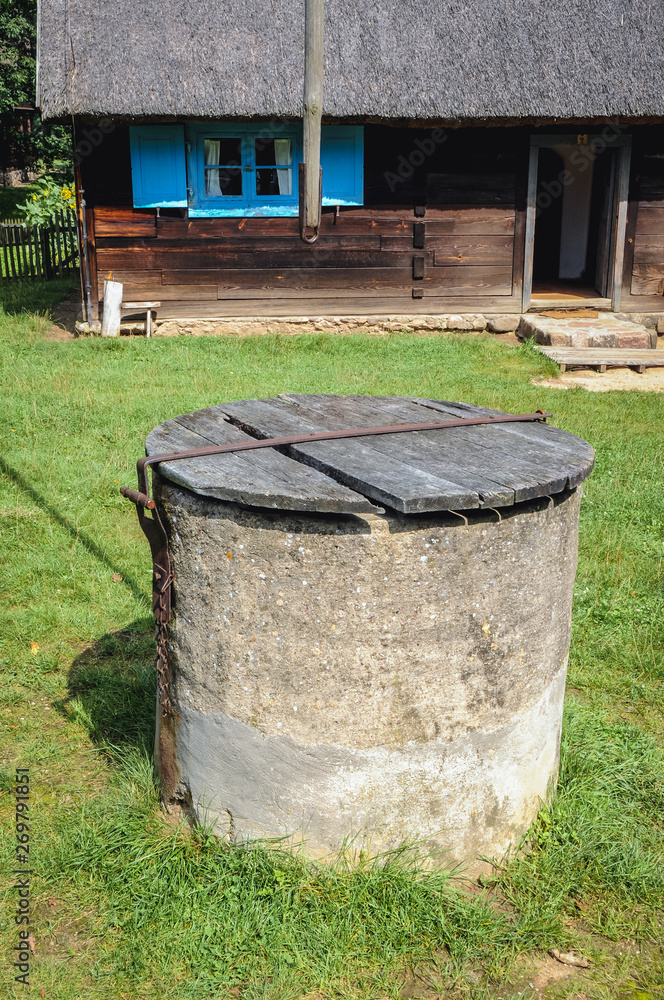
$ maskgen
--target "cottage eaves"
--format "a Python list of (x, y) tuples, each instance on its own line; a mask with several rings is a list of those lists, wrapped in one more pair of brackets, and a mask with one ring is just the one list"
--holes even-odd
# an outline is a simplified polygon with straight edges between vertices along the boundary
[[(426, 3), (421, 0), (326, 0), (324, 113), (333, 119), (441, 121), (446, 123), (587, 120), (664, 120), (664, 22), (659, 5), (650, 0), (444, 0)], [(230, 0), (215, 4), (200, 0), (95, 0), (40, 0), (39, 103), (45, 118), (114, 116), (128, 119), (298, 117), (302, 114), (304, 0)]]

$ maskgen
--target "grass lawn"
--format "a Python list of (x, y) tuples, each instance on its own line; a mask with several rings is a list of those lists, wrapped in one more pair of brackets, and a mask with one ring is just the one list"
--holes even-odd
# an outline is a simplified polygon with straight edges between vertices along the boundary
[(22, 218), (23, 214), (18, 206), (23, 204), (38, 189), (34, 183), (11, 187), (0, 187), (0, 222), (7, 220), (15, 220)]
[[(53, 1000), (145, 1000), (433, 997), (534, 998), (547, 948), (578, 949), (592, 965), (547, 987), (546, 997), (653, 1000), (664, 990), (664, 623), (662, 589), (664, 538), (664, 394), (538, 389), (530, 380), (556, 372), (555, 366), (528, 347), (510, 348), (487, 336), (334, 336), (46, 341), (46, 311), (68, 288), (65, 283), (0, 287), (1, 449), (0, 484), (0, 661), (2, 665), (0, 745), (3, 879), (1, 993), (23, 996), (8, 957), (17, 940), (12, 781), (15, 767), (30, 768), (33, 962), (30, 993)], [(352, 869), (342, 858), (326, 866), (259, 846), (231, 847), (172, 823), (158, 809), (151, 762), (155, 691), (148, 550), (132, 506), (118, 495), (118, 484), (135, 485), (134, 465), (149, 430), (168, 417), (218, 402), (286, 391), (422, 395), (526, 412), (542, 407), (554, 412), (554, 424), (588, 439), (597, 450), (597, 467), (585, 487), (560, 788), (529, 833), (528, 849), (473, 885), (441, 872), (422, 873), (408, 850)]]

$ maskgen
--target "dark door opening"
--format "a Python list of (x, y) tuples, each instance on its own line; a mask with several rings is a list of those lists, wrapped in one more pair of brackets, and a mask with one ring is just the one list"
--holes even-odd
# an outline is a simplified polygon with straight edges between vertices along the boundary
[(607, 149), (597, 155), (592, 147), (552, 141), (551, 145), (539, 148), (533, 260), (533, 298), (585, 299), (609, 296), (612, 253), (611, 238), (615, 183), (615, 150)]

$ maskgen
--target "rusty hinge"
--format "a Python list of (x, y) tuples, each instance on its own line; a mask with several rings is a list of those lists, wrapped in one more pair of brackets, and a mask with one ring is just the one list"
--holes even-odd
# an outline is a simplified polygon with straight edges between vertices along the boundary
[(254, 440), (168, 453), (160, 453), (140, 458), (137, 463), (138, 490), (121, 486), (120, 493), (135, 504), (140, 525), (150, 545), (153, 563), (153, 607), (157, 636), (157, 667), (159, 691), (159, 702), (163, 716), (171, 715), (168, 657), (168, 624), (171, 616), (172, 570), (168, 545), (168, 537), (154, 500), (150, 495), (148, 467), (161, 463), (214, 455), (228, 454), (264, 448), (279, 447), (312, 442), (486, 424), (497, 424), (511, 422), (545, 422), (552, 414), (539, 410), (533, 414), (505, 415), (410, 424), (391, 425), (320, 432)]

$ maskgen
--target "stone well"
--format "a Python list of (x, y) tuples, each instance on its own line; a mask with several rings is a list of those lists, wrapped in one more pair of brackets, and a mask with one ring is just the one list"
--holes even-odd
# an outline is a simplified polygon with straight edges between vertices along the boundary
[[(592, 468), (593, 450), (582, 440), (544, 423), (454, 428), (294, 446), (285, 455), (272, 449), (161, 464), (155, 480), (157, 503), (168, 532), (174, 578), (174, 613), (170, 628), (172, 726), (168, 740), (161, 739), (162, 766), (177, 777), (175, 796), (231, 840), (284, 837), (319, 855), (336, 850), (348, 839), (373, 853), (413, 840), (447, 861), (501, 854), (525, 832), (556, 781), (577, 547), (580, 484)], [(450, 403), (398, 398), (291, 396), (226, 404), (163, 423), (148, 437), (148, 454), (283, 434), (489, 415), (496, 412)]]

